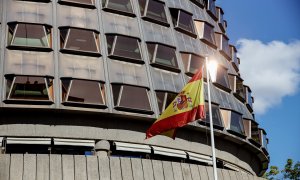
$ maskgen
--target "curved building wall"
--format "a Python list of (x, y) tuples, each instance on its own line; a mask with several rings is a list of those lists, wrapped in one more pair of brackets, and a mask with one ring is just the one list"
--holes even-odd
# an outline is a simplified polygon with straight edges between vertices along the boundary
[[(145, 131), (153, 122), (193, 75), (198, 67), (204, 63), (204, 58), (213, 59), (219, 63), (216, 79), (211, 89), (216, 147), (219, 168), (231, 169), (261, 176), (267, 168), (269, 162), (266, 133), (255, 121), (252, 105), (254, 101), (250, 87), (244, 84), (238, 67), (240, 62), (235, 46), (229, 44), (229, 39), (226, 34), (227, 23), (223, 18), (223, 10), (215, 5), (214, 0), (93, 0), (89, 1), (77, 0), (38, 0), (34, 1), (0, 0), (1, 42), (0, 70), (1, 96), (0, 139), (3, 153), (22, 153), (18, 145), (27, 144), (24, 152), (36, 154), (45, 153), (42, 147), (32, 150), (33, 144), (47, 146), (50, 154), (76, 154), (76, 143), (67, 143), (72, 140), (79, 143), (78, 147), (92, 147), (91, 151), (104, 151), (96, 148), (98, 142), (107, 142), (109, 147), (104, 149), (115, 156), (122, 156), (129, 152), (144, 158), (197, 163), (209, 168), (210, 163), (204, 160), (211, 157), (209, 133), (207, 120), (196, 121), (179, 130), (175, 141), (161, 135), (145, 141)], [(150, 148), (149, 152), (129, 150), (134, 145)], [(167, 148), (167, 155), (157, 153), (156, 147)], [(127, 149), (118, 150), (118, 143), (127, 143)], [(190, 153), (195, 153), (203, 159), (193, 160)], [(180, 156), (171, 155), (173, 150), (184, 154)], [(207, 82), (205, 82), (205, 98), (207, 99)], [(90, 146), (83, 143), (95, 144)]]

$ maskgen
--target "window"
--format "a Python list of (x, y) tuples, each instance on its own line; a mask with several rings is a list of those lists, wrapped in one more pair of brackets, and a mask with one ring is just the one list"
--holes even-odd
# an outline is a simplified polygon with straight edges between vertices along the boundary
[(58, 0), (58, 3), (66, 5), (76, 6), (86, 8), (96, 8), (95, 5), (95, 0)]
[(243, 126), (245, 131), (245, 135), (249, 138), (251, 138), (251, 120), (249, 119), (243, 119)]
[(225, 33), (226, 29), (226, 23), (224, 21), (223, 17), (224, 13), (222, 8), (218, 7), (216, 7), (217, 10), (218, 24), (222, 32)]
[(260, 130), (260, 134), (261, 140), (262, 149), (264, 152), (264, 153), (268, 155), (267, 149), (268, 150), (267, 146), (268, 142), (268, 139), (266, 135), (267, 135), (264, 129), (258, 129)]
[(206, 0), (191, 0), (192, 2), (202, 8), (205, 6), (205, 2), (204, 1)]
[(152, 114), (155, 112), (153, 112), (151, 107), (147, 88), (128, 85), (120, 84), (112, 84), (112, 86), (114, 105), (116, 110), (134, 112), (148, 114)]
[(149, 21), (167, 26), (169, 26), (166, 15), (164, 5), (164, 3), (158, 0), (139, 0), (140, 11), (141, 13), (142, 18)]
[(134, 14), (131, 2), (131, 0), (102, 0), (102, 6), (105, 11), (107, 11), (124, 15), (135, 17), (135, 14)]
[(193, 22), (192, 15), (192, 14), (179, 9), (176, 9), (170, 8), (170, 12), (172, 17), (172, 19), (175, 29), (181, 32), (189, 35), (195, 38), (196, 38), (196, 36)]
[[(182, 59), (185, 69), (187, 75), (191, 77), (199, 70), (199, 68), (203, 67), (204, 63), (204, 57), (195, 54), (183, 52), (181, 54)], [(204, 70), (203, 72), (205, 72)]]
[(206, 2), (206, 6), (208, 14), (215, 20), (217, 20), (217, 13), (215, 4), (215, 0), (205, 0)]
[(221, 54), (229, 61), (231, 60), (231, 54), (229, 46), (229, 39), (225, 34), (217, 33), (216, 32), (217, 45)]
[(244, 86), (246, 90), (246, 105), (247, 107), (250, 112), (253, 112), (253, 102), (254, 100), (252, 96), (252, 92), (250, 88), (251, 87), (245, 86)]
[(8, 48), (13, 49), (32, 50), (51, 51), (52, 44), (51, 39), (51, 30), (50, 26), (46, 25), (37, 24), (17, 23), (9, 23), (8, 26)]
[(231, 54), (230, 52), (232, 59), (232, 64), (236, 71), (238, 72), (239, 70), (239, 63), (240, 65), (239, 60), (237, 56), (237, 51), (235, 47), (236, 46), (230, 45), (230, 50)]
[(32, 76), (18, 75), (6, 75), (6, 98), (5, 102), (10, 103), (10, 102), (14, 103), (31, 104), (52, 104), (53, 102), (53, 78), (47, 77)]
[(203, 21), (197, 21), (199, 20), (195, 21), (196, 29), (199, 37), (201, 41), (216, 49), (217, 48), (216, 43), (214, 30), (214, 26), (208, 23)]
[(245, 132), (243, 123), (242, 114), (240, 114), (236, 112), (228, 110), (222, 109), (221, 111), (225, 126), (228, 132), (232, 134), (236, 135), (242, 138), (245, 138)]
[(215, 85), (226, 91), (229, 91), (230, 93), (231, 89), (230, 88), (228, 76), (227, 69), (223, 67), (220, 64), (217, 69), (216, 82), (214, 82)]
[(259, 130), (258, 123), (254, 122), (256, 121), (251, 121), (251, 138), (249, 140), (250, 142), (259, 148), (261, 146), (260, 141), (260, 135)]
[(147, 47), (150, 61), (152, 66), (164, 69), (173, 71), (180, 72), (177, 61), (175, 50), (175, 48), (166, 45), (151, 43), (147, 43)]
[(177, 93), (169, 92), (160, 91), (156, 91), (156, 96), (159, 109), (160, 114), (168, 107), (175, 98), (177, 95)]
[[(212, 112), (213, 127), (217, 129), (223, 130), (224, 127), (223, 126), (221, 117), (219, 109), (219, 106), (214, 104), (211, 104)], [(209, 106), (207, 102), (205, 102), (205, 105), (206, 117), (203, 121), (199, 121), (200, 124), (205, 124), (203, 125), (209, 126), (210, 121), (209, 112), (209, 108), (208, 108)]]
[(120, 59), (118, 60), (123, 60), (136, 63), (142, 64), (144, 63), (142, 60), (140, 49), (139, 39), (131, 37), (119, 35), (115, 35), (108, 34), (106, 37), (107, 42), (108, 56), (111, 58)]
[(96, 32), (92, 30), (73, 28), (66, 28), (62, 27), (61, 29), (60, 27), (60, 40), (61, 52), (75, 54), (83, 55), (96, 56), (100, 56), (99, 39), (99, 34)]
[(240, 100), (243, 102), (245, 102), (246, 94), (245, 88), (243, 84), (243, 80), (238, 76), (236, 76), (236, 84), (235, 88), (236, 87), (234, 95)]
[(62, 91), (62, 104), (69, 106), (74, 106), (91, 107), (106, 108), (105, 94), (105, 90), (104, 83), (96, 81), (87, 80), (73, 79), (67, 78), (63, 78), (61, 79)]

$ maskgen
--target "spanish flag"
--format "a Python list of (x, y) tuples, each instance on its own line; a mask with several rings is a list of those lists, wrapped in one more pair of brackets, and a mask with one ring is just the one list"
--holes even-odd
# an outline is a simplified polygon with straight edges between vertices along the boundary
[(146, 132), (146, 139), (152, 137), (156, 135), (164, 135), (175, 139), (176, 133), (176, 128), (182, 127), (187, 124), (197, 119), (205, 119), (205, 113), (204, 106), (205, 102), (204, 95), (204, 89), (202, 73), (203, 73), (203, 68), (200, 68), (196, 74), (192, 78), (188, 83), (182, 90), (175, 98), (169, 106), (163, 111), (161, 115), (152, 125)]

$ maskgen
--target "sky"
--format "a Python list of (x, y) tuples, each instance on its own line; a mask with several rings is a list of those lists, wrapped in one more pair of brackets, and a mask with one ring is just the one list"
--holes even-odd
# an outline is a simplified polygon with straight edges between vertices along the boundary
[(255, 100), (253, 105), (255, 112), (256, 121), (266, 130), (269, 141), (268, 150), (270, 154), (270, 165), (274, 165), (283, 169), (287, 159), (291, 158), (295, 161), (300, 161), (300, 0), (216, 0), (216, 5), (221, 7), (224, 11), (224, 18), (228, 23), (227, 33), (230, 43), (238, 47), (238, 56), (241, 60), (240, 71), (245, 84), (250, 86)]

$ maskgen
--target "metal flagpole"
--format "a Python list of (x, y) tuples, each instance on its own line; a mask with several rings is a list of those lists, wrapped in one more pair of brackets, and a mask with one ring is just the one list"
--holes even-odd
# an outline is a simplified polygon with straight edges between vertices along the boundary
[(208, 57), (205, 57), (206, 69), (207, 81), (208, 93), (208, 97), (209, 113), (210, 127), (211, 143), (212, 152), (213, 166), (213, 170), (214, 180), (218, 180), (217, 172), (216, 161), (215, 149), (214, 136), (213, 126), (212, 113), (211, 103), (210, 88), (210, 80), (208, 64)]

